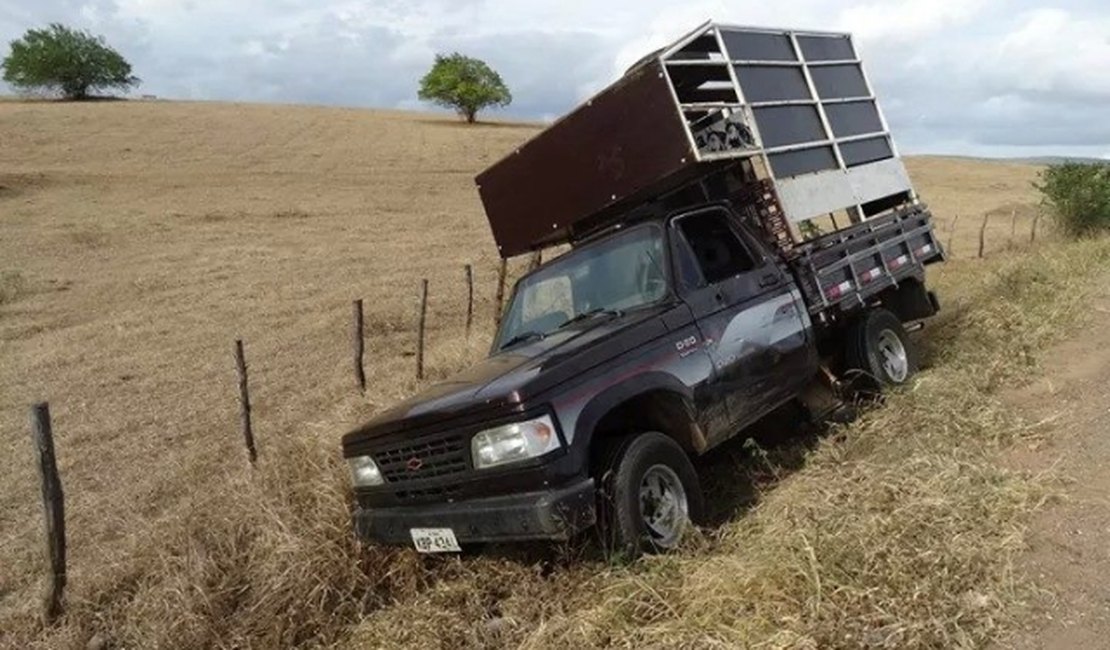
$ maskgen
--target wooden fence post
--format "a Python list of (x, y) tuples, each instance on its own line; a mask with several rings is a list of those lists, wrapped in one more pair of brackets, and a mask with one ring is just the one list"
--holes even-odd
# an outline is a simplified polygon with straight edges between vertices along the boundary
[(424, 379), (424, 359), (425, 337), (426, 313), (428, 293), (428, 279), (423, 279), (422, 283), (418, 327), (417, 360), (417, 365), (416, 376), (418, 380)]
[(959, 217), (957, 212), (951, 224), (948, 244), (948, 248), (947, 252), (949, 256), (953, 256), (954, 237)]
[(499, 269), (497, 289), (495, 299), (495, 328), (499, 326), (501, 321), (507, 272), (507, 259), (502, 258)]
[(1012, 244), (1012, 242), (1016, 234), (1016, 209), (1012, 209), (1011, 216), (1011, 229), (1010, 240)]
[(985, 251), (985, 233), (988, 221), (988, 215), (984, 214), (979, 234), (979, 242), (978, 257), (983, 259)]
[(1034, 218), (1032, 223), (1030, 235), (1030, 243), (1035, 243), (1036, 231), (1038, 223), (1041, 218), (1043, 213), (1038, 212)]
[(257, 455), (253, 433), (251, 417), (251, 408), (249, 396), (247, 368), (245, 358), (243, 341), (239, 338), (235, 343), (235, 354), (238, 379), (241, 426), (249, 461), (252, 466), (256, 463)]
[(354, 371), (356, 383), (360, 391), (364, 393), (366, 389), (366, 380), (364, 368), (364, 322), (363, 299), (355, 299), (353, 303), (352, 339)]
[(66, 540), (63, 490), (58, 473), (48, 403), (42, 402), (31, 406), (31, 426), (41, 484), (45, 524), (45, 538), (50, 567), (50, 574), (43, 605), (43, 615), (47, 623), (53, 622), (63, 611), (64, 589), (66, 585)]
[(473, 315), (474, 294), (473, 277), (473, 270), (471, 264), (465, 264), (465, 276), (467, 288), (467, 306), (465, 328), (466, 338), (469, 340), (472, 331)]

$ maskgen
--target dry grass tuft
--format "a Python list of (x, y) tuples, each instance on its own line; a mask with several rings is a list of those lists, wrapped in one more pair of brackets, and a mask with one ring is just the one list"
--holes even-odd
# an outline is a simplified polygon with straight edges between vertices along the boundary
[(140, 540), (132, 547), (126, 564), (112, 567), (72, 592), (68, 610), (60, 626), (43, 634), (28, 612), (5, 623), (5, 629), (14, 631), (13, 647), (79, 647), (95, 635), (118, 647), (166, 648), (189, 647), (289, 647), (327, 643), (368, 608), (382, 605), (387, 599), (415, 591), (423, 579), (416, 559), (398, 551), (364, 552), (351, 535), (348, 506), (350, 494), (345, 471), (330, 444), (319, 441), (278, 441), (273, 441), (259, 467), (206, 488), (187, 513), (160, 521), (156, 540)]
[(293, 209), (288, 209), (277, 211), (272, 214), (272, 217), (276, 219), (306, 219), (312, 217), (307, 211), (297, 208), (291, 208)]
[(27, 293), (28, 289), (26, 280), (22, 273), (18, 271), (5, 270), (0, 273), (0, 305), (11, 303)]

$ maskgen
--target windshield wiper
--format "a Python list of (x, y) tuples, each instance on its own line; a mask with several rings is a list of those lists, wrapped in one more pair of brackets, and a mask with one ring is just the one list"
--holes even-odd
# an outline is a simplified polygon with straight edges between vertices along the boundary
[(569, 325), (589, 319), (600, 315), (604, 315), (614, 317), (620, 317), (624, 313), (620, 310), (604, 308), (596, 308), (579, 314), (565, 321), (558, 327), (561, 329)]
[[(597, 308), (579, 314), (565, 321), (555, 329), (562, 329), (572, 324), (593, 318), (602, 315), (614, 317), (618, 317), (622, 316), (624, 312), (620, 310), (603, 308)], [(532, 330), (528, 330), (512, 337), (497, 348), (503, 350), (513, 345), (527, 341), (538, 340), (543, 340), (547, 335), (546, 333)]]
[(523, 342), (533, 340), (541, 340), (546, 337), (546, 333), (529, 330), (516, 335), (512, 337), (507, 341), (499, 346), (498, 350), (503, 350), (510, 346)]

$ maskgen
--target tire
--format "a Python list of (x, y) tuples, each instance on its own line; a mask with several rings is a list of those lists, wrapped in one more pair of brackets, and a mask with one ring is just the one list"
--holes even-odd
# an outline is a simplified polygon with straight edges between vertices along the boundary
[(633, 559), (646, 552), (662, 552), (675, 548), (693, 524), (702, 520), (703, 498), (697, 475), (685, 451), (672, 439), (661, 433), (649, 432), (618, 438), (601, 451), (604, 455), (599, 466), (599, 521), (603, 548), (611, 555)]
[(866, 311), (848, 330), (845, 353), (849, 382), (858, 389), (880, 390), (906, 384), (919, 367), (914, 347), (900, 321), (893, 313), (881, 308)]

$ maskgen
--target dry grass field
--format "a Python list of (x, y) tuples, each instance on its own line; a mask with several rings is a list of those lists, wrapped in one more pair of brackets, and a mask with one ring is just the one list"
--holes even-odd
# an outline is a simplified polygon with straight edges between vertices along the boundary
[[(35, 473), (28, 444), (27, 406), (46, 398), (52, 407), (68, 501), (74, 586), (83, 582), (82, 568), (115, 562), (131, 536), (147, 537), (160, 518), (188, 511), (212, 486), (245, 469), (237, 429), (232, 342), (245, 338), (254, 391), (256, 424), (263, 456), (274, 439), (308, 434), (310, 422), (327, 422), (314, 430), (333, 443), (346, 426), (415, 387), (412, 332), (420, 277), (431, 278), (429, 363), (433, 379), (453, 369), (463, 346), (463, 264), (475, 264), (479, 325), (490, 323), (497, 259), (472, 182), (474, 173), (530, 134), (533, 128), (513, 125), (464, 128), (450, 120), (401, 114), (287, 107), (148, 103), (5, 103), (0, 106), (0, 141), (5, 155), (0, 172), (0, 263), (4, 289), (0, 325), (3, 364), (0, 370), (0, 448), (7, 463), (0, 479), (0, 594), (5, 606), (17, 605), (41, 564)], [(358, 297), (367, 301), (369, 400), (356, 399), (351, 383), (349, 336), (350, 301)]]
[[(333, 422), (338, 429), (414, 387), (411, 332), (420, 277), (430, 278), (430, 366), (437, 371), (461, 343), (464, 262), (476, 265), (479, 325), (490, 322), (496, 257), (472, 184), (473, 172), (532, 132), (517, 126), (466, 128), (428, 117), (359, 111), (200, 104), (5, 104), (0, 107), (0, 130), (5, 156), (0, 175), (4, 301), (0, 329), (3, 342), (2, 415), (4, 457), (14, 459), (0, 480), (4, 566), (26, 565), (39, 529), (35, 514), (33, 468), (27, 463), (26, 406), (35, 399), (51, 400), (70, 497), (75, 560), (92, 544), (114, 540), (142, 521), (185, 506), (188, 482), (199, 485), (240, 468), (230, 346), (237, 336), (245, 339), (255, 392), (260, 443), (304, 429), (304, 423), (332, 417), (338, 404), (352, 412)], [(352, 398), (348, 330), (352, 298), (367, 302), (368, 366), (373, 392), (365, 405)], [(11, 592), (24, 578), (5, 573), (0, 591)]]
[[(597, 584), (598, 565), (531, 564), (499, 559), (423, 560), (406, 551), (360, 553), (343, 534), (345, 492), (337, 438), (346, 428), (416, 388), (413, 327), (420, 278), (430, 279), (428, 382), (444, 377), (481, 353), (488, 339), (497, 257), (472, 181), (474, 174), (536, 131), (531, 125), (465, 125), (437, 116), (322, 108), (164, 102), (75, 104), (4, 102), (0, 104), (0, 449), (0, 644), (81, 647), (94, 632), (128, 647), (259, 646), (346, 642), (355, 645), (423, 644), (436, 637), (443, 646), (605, 644), (736, 641), (723, 631), (651, 627), (672, 606), (650, 594), (660, 572), (707, 572), (695, 553), (617, 572), (611, 583)], [(956, 213), (955, 261), (938, 280), (956, 296), (975, 297), (1024, 278), (1029, 225), (1037, 210), (1032, 166), (927, 157), (907, 161), (919, 191), (936, 212), (945, 242)], [(29, 444), (28, 406), (44, 398), (51, 403), (69, 519), (71, 614), (58, 629), (44, 633), (33, 620), (43, 561), (37, 482)], [(232, 342), (246, 340), (261, 468), (249, 471), (238, 432)], [(366, 299), (368, 396), (354, 391), (349, 352), (350, 300)], [(965, 640), (949, 628), (903, 630), (891, 638), (906, 644), (980, 639), (991, 627), (972, 617)], [(725, 528), (701, 543), (722, 562), (744, 562), (728, 545), (774, 531), (752, 532), (750, 528)], [(473, 340), (463, 337), (463, 264), (474, 263), (478, 303)], [(763, 594), (754, 590), (709, 605), (678, 593), (678, 610), (713, 612)], [(1000, 510), (985, 513), (1003, 528), (1025, 508), (1025, 486)], [(859, 425), (865, 433), (924, 406), (910, 398), (903, 407)], [(982, 214), (990, 214), (988, 262), (972, 261)], [(984, 314), (960, 312), (938, 339), (957, 336), (968, 318), (1009, 318), (1006, 310)], [(794, 631), (770, 645), (803, 644), (806, 628), (766, 618)], [(959, 364), (948, 371), (979, 386), (983, 378)], [(1072, 313), (1054, 302), (1045, 323)], [(1011, 213), (1017, 211), (1017, 234), (1011, 245)], [(835, 471), (829, 459), (812, 473)], [(810, 634), (822, 646), (834, 638)], [(925, 508), (914, 517), (941, 516)], [(971, 548), (959, 561), (978, 559)]]

